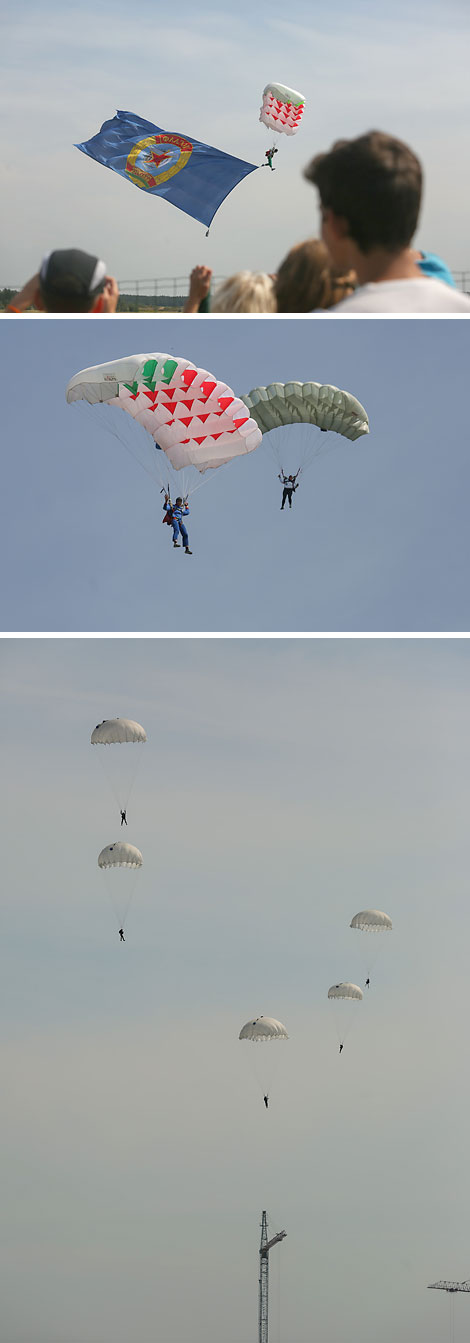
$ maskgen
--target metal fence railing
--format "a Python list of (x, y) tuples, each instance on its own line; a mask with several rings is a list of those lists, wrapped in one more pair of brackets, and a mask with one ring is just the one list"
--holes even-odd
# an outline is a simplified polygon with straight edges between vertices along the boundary
[[(189, 291), (189, 274), (183, 276), (143, 279), (119, 279), (118, 284), (121, 298), (119, 306), (122, 311), (126, 305), (126, 300), (134, 300), (140, 309), (180, 309), (184, 303)], [(213, 274), (211, 284), (213, 289), (227, 277)]]
[[(118, 283), (120, 292), (119, 311), (132, 311), (136, 312), (181, 310), (189, 291), (189, 274), (183, 276), (119, 279)], [(452, 271), (458, 289), (470, 296), (470, 269)], [(0, 285), (0, 309), (6, 306), (21, 289), (21, 285)], [(212, 278), (212, 290), (227, 277), (215, 274)]]

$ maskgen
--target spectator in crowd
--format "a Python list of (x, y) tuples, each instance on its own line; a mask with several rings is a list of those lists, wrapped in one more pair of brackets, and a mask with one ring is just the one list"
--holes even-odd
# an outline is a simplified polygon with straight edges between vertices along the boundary
[(440, 257), (433, 253), (410, 249), (412, 256), (420, 271), (424, 274), (443, 281), (451, 287), (455, 289), (456, 285), (455, 281), (447, 265)]
[[(218, 290), (213, 311), (275, 311), (284, 313), (309, 312), (317, 308), (328, 308), (355, 291), (357, 279), (353, 271), (342, 277), (332, 268), (330, 255), (324, 243), (315, 239), (309, 239), (293, 246), (282, 262), (275, 276), (257, 276), (256, 280), (264, 283), (255, 285), (255, 277), (246, 272), (225, 282)], [(212, 268), (199, 264), (191, 272), (188, 297), (183, 308), (184, 313), (210, 312), (210, 289), (212, 278)], [(232, 308), (218, 307), (219, 296), (229, 295), (232, 302), (234, 294), (242, 296), (245, 302), (253, 289), (253, 297), (267, 296), (269, 307)], [(272, 287), (268, 280), (273, 282), (276, 307), (272, 307)]]
[(264, 273), (253, 273), (249, 271), (241, 271), (221, 283), (215, 292), (212, 304), (212, 311), (217, 313), (234, 312), (244, 312), (271, 313), (276, 311), (276, 304), (273, 277)]
[(330, 307), (331, 289), (331, 260), (325, 244), (321, 240), (309, 239), (293, 246), (279, 266), (274, 282), (274, 286), (278, 312), (287, 313), (310, 312), (314, 309)]
[(353, 268), (357, 275), (358, 286), (354, 294), (336, 305), (330, 314), (356, 312), (470, 312), (470, 300), (441, 281), (421, 272), (410, 246), (417, 228), (422, 192), (422, 170), (419, 160), (408, 146), (383, 132), (373, 131), (352, 140), (337, 141), (329, 152), (317, 155), (305, 171), (305, 177), (317, 187), (320, 198), (322, 222), (322, 238), (328, 248), (333, 264), (343, 275)]
[(53, 313), (112, 313), (116, 311), (119, 295), (117, 281), (107, 274), (105, 262), (78, 249), (52, 251), (44, 257), (39, 272), (27, 282), (21, 291), (8, 306), (6, 311), (22, 313), (31, 309)]
[(210, 289), (212, 277), (212, 268), (202, 265), (198, 265), (193, 268), (190, 277), (189, 294), (186, 300), (182, 311), (186, 313), (191, 313), (206, 312), (210, 311)]

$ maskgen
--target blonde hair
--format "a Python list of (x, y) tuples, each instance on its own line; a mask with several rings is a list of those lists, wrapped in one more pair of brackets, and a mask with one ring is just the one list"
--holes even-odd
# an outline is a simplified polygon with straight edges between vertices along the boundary
[(273, 281), (271, 277), (264, 273), (254, 273), (247, 271), (241, 271), (221, 283), (215, 292), (211, 307), (211, 312), (276, 312), (276, 303)]

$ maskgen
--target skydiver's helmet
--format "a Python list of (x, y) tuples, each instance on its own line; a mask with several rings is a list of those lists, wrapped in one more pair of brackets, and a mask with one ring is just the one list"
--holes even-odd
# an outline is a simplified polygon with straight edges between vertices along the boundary
[(180, 496), (176, 498), (176, 505), (181, 505), (182, 503), (183, 502), (181, 497)]

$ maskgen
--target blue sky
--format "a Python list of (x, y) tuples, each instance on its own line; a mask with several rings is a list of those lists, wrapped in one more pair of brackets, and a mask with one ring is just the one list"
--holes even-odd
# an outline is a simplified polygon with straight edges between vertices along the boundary
[[(10, 372), (2, 412), (5, 445), (2, 498), (0, 629), (13, 631), (250, 632), (467, 630), (469, 546), (468, 516), (469, 472), (467, 407), (468, 355), (465, 324), (454, 321), (284, 320), (281, 328), (268, 320), (133, 319), (75, 320), (35, 318), (3, 321), (0, 342)], [(259, 450), (204, 478), (204, 486), (191, 497), (190, 536), (193, 557), (172, 551), (170, 530), (161, 526), (161, 488), (104, 428), (100, 412), (65, 404), (65, 386), (76, 370), (136, 351), (178, 353), (216, 374), (240, 394), (259, 384), (294, 378), (332, 383), (354, 393), (369, 412), (371, 433), (354, 444), (332, 434), (330, 451), (313, 463), (302, 479), (291, 513), (280, 513), (279, 466), (269, 449)]]
[[(55, 247), (80, 246), (105, 258), (112, 273), (123, 279), (186, 274), (198, 262), (210, 263), (219, 275), (243, 268), (273, 271), (292, 244), (317, 231), (316, 192), (302, 180), (302, 169), (312, 156), (342, 136), (352, 136), (374, 127), (387, 130), (410, 143), (423, 160), (426, 174), (425, 201), (418, 243), (443, 255), (454, 270), (468, 267), (469, 178), (457, 166), (466, 161), (469, 100), (466, 54), (468, 47), (468, 6), (461, 0), (432, 0), (412, 6), (401, 0), (388, 9), (371, 0), (355, 5), (320, 6), (301, 1), (290, 11), (278, 0), (239, 4), (228, 11), (208, 7), (196, 10), (185, 0), (175, 10), (143, 0), (135, 16), (121, 0), (84, 1), (78, 14), (73, 4), (24, 0), (5, 16), (2, 34), (2, 95), (3, 149), (0, 180), (6, 202), (1, 241), (2, 283), (19, 283), (37, 270), (41, 255)], [(153, 200), (75, 150), (72, 145), (93, 135), (118, 107), (130, 110), (166, 128), (189, 134), (252, 162), (261, 163), (269, 139), (258, 122), (261, 91), (271, 78), (301, 90), (308, 102), (299, 135), (282, 144), (276, 173), (251, 174), (222, 207), (207, 240), (202, 227), (162, 201)]]
[[(2, 1252), (0, 1278), (5, 1338), (20, 1343), (150, 1343), (157, 1327), (169, 1343), (217, 1343), (240, 1343), (256, 1336), (258, 1224), (263, 1206), (288, 1237), (272, 1262), (271, 1340), (323, 1338), (392, 1342), (401, 1334), (436, 1343), (446, 1334), (447, 1301), (426, 1287), (438, 1277), (467, 1277), (468, 1149), (468, 771), (470, 646), (467, 641), (152, 641), (1, 640), (2, 772), (0, 801), (5, 837), (2, 870)], [(143, 853), (142, 879), (121, 945), (96, 861), (100, 848), (117, 838), (120, 817), (89, 736), (96, 722), (115, 713), (135, 718), (146, 726), (148, 739), (128, 808), (128, 837)], [(394, 926), (341, 1058), (326, 996), (331, 982), (365, 979), (359, 937), (348, 928), (353, 914), (369, 906), (388, 911)], [(268, 1114), (239, 1028), (260, 1011), (285, 1021), (290, 1037), (276, 1071)], [(462, 1338), (465, 1299), (455, 1303)]]

